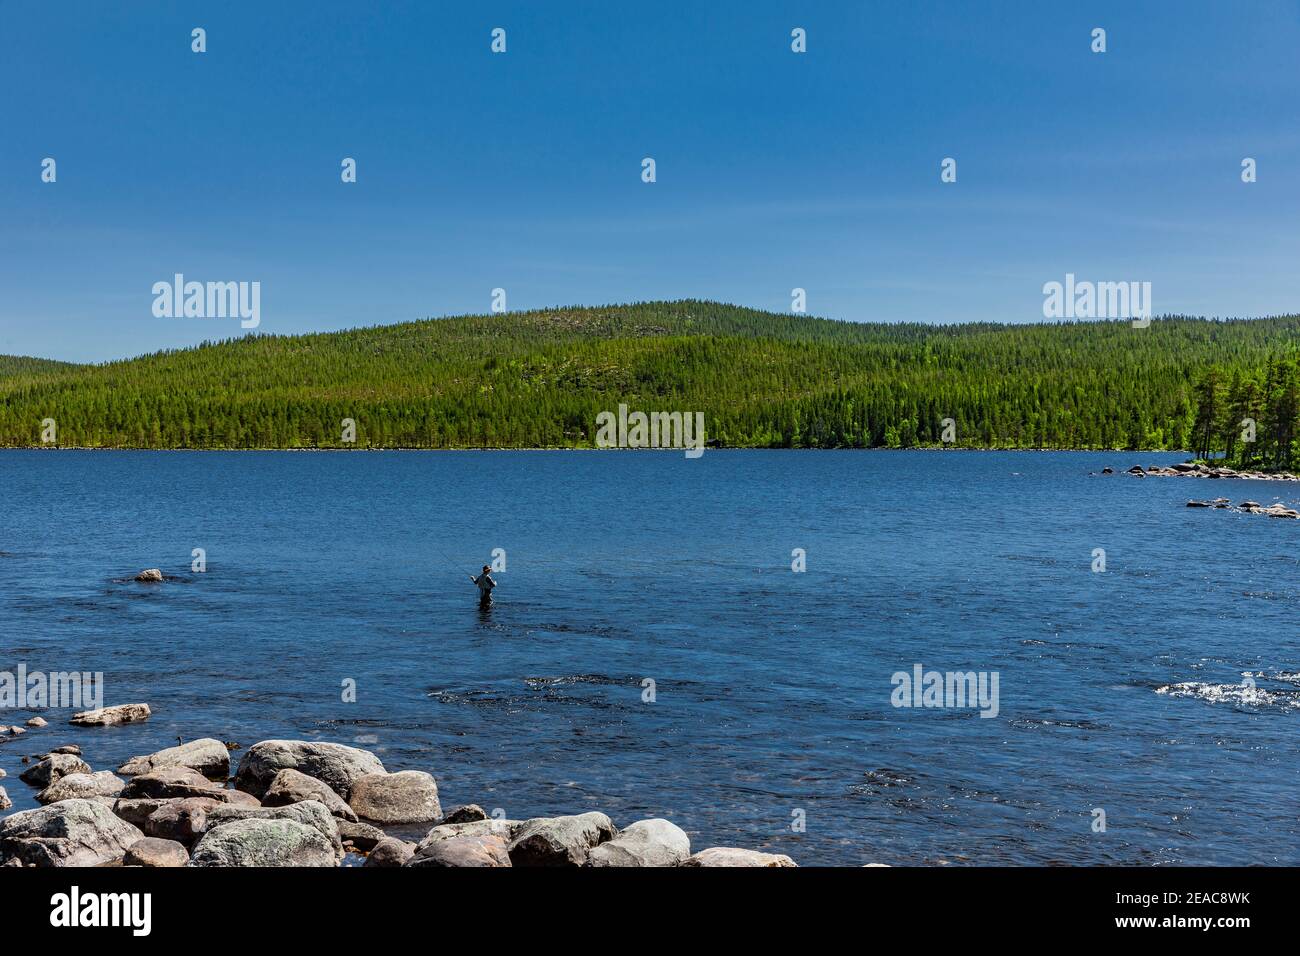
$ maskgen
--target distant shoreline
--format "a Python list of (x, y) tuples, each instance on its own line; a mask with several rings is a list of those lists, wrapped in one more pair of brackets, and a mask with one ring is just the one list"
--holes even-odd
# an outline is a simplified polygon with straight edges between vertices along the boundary
[[(434, 448), (415, 446), (369, 446), (353, 448), (337, 447), (228, 447), (154, 448), (135, 446), (82, 446), (14, 445), (0, 447), (0, 452), (6, 451), (181, 452), (304, 452), (343, 453), (372, 452), (551, 452), (616, 453), (624, 452), (682, 454), (687, 448), (608, 448), (540, 446), (442, 447)], [(868, 448), (832, 447), (797, 448), (753, 446), (718, 446), (704, 449), (709, 453), (720, 452), (770, 451), (791, 452), (947, 452), (1102, 453), (1137, 455), (1144, 454), (1172, 454), (1191, 455), (1188, 450), (1144, 450), (1138, 451), (1110, 448), (1026, 448), (957, 446), (953, 447), (919, 446), (907, 448), (872, 447)]]

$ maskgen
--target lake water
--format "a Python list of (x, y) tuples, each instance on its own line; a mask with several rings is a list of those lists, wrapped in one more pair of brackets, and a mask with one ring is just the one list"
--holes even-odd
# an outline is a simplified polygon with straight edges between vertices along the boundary
[[(348, 742), (376, 752), (390, 770), (423, 769), (437, 776), (444, 806), (474, 802), (516, 818), (603, 809), (621, 826), (645, 816), (667, 816), (689, 831), (694, 848), (729, 844), (788, 853), (802, 864), (956, 863), (1299, 864), (1300, 632), (1296, 613), (1300, 522), (1182, 507), (1188, 497), (1300, 501), (1300, 485), (1088, 475), (1102, 468), (1171, 463), (1185, 456), (1147, 453), (709, 452), (697, 461), (672, 452), (180, 453), (0, 451), (0, 670), (104, 671), (107, 704), (148, 701), (151, 720), (108, 730), (70, 728), (66, 712), (46, 712), (50, 727), (0, 742), (5, 787), (19, 810), (35, 805), (19, 757), (76, 742), (96, 770), (201, 735), (248, 745), (272, 737)], [(892, 674), (923, 669), (998, 672), (998, 716), (984, 719), (974, 708), (894, 708)], [(467, 577), (498, 548), (507, 553), (494, 608), (482, 615)], [(128, 579), (141, 568), (160, 567), (176, 580), (148, 586)], [(207, 572), (190, 571), (192, 549), (206, 549)], [(806, 549), (806, 573), (790, 570), (794, 548)], [(344, 680), (356, 680), (357, 702), (341, 701)], [(1093, 832), (1094, 808), (1105, 810), (1106, 832)], [(1096, 548), (1105, 549), (1106, 572), (1092, 572)]]

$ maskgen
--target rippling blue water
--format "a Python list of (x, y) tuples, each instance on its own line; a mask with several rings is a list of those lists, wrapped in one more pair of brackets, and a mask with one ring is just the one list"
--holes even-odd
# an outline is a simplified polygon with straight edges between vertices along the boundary
[[(0, 669), (104, 671), (108, 703), (149, 701), (153, 719), (115, 729), (78, 730), (50, 712), (51, 727), (0, 744), (5, 786), (19, 810), (35, 804), (18, 777), (21, 755), (75, 741), (96, 770), (197, 735), (249, 743), (280, 736), (354, 742), (378, 753), (390, 769), (428, 769), (438, 778), (445, 806), (474, 801), (515, 818), (603, 809), (621, 825), (646, 816), (668, 816), (690, 832), (694, 846), (736, 845), (785, 851), (801, 863), (1300, 863), (1297, 814), (1300, 643), (1296, 610), (1300, 522), (1182, 507), (1188, 496), (1297, 502), (1300, 489), (1289, 484), (1088, 476), (1103, 467), (1174, 462), (1183, 456), (1123, 453), (711, 452), (692, 462), (675, 452), (193, 453), (0, 451)], [(924, 668), (999, 672), (1000, 714), (984, 720), (973, 710), (892, 708), (892, 673)], [(495, 608), (481, 616), (466, 575), (496, 548), (508, 553)], [(178, 579), (156, 586), (121, 580), (154, 565)], [(807, 573), (791, 572), (791, 549), (807, 549)], [(190, 572), (190, 553), (206, 548), (207, 573)], [(341, 703), (341, 681), (356, 679), (358, 702)], [(1258, 677), (1255, 698), (1240, 694), (1244, 672)], [(1094, 548), (1106, 549), (1106, 573), (1091, 572)], [(1093, 833), (1093, 807), (1106, 810), (1106, 833)], [(643, 703), (643, 679), (656, 681), (656, 701)], [(791, 830), (800, 809), (807, 831)]]

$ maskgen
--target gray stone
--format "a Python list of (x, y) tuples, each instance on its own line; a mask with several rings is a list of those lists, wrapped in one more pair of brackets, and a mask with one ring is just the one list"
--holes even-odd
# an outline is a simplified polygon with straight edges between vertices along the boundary
[(92, 774), (76, 773), (62, 776), (38, 793), (35, 798), (40, 804), (49, 804), (68, 799), (91, 799), (97, 797), (116, 797), (124, 787), (124, 782), (110, 771), (101, 771)]
[(261, 800), (264, 806), (285, 806), (309, 800), (315, 800), (324, 804), (335, 817), (352, 822), (357, 822), (357, 815), (337, 793), (322, 781), (291, 768), (279, 771)]
[(143, 837), (139, 829), (115, 816), (106, 806), (93, 800), (71, 799), (36, 809), (20, 812), (0, 820), (0, 864), (16, 860), (22, 864), (46, 867), (73, 866), (94, 866), (116, 862), (121, 859), (127, 849)]
[(33, 728), (43, 728), (48, 725), (46, 720), (38, 716), (34, 716), (26, 721), (26, 726)]
[(616, 837), (593, 848), (588, 856), (588, 865), (599, 867), (624, 867), (677, 866), (690, 857), (690, 841), (686, 833), (674, 824), (664, 819), (655, 818), (634, 822), (620, 832)]
[(13, 804), (4, 788), (0, 786), (0, 810), (6, 810), (11, 808)]
[(508, 846), (513, 866), (581, 866), (586, 862), (591, 849), (615, 836), (617, 831), (609, 817), (599, 811), (582, 814), (549, 818), (536, 818), (525, 821)]
[(335, 867), (339, 859), (329, 841), (316, 828), (285, 818), (247, 818), (231, 820), (211, 829), (195, 845), (190, 865), (198, 867)]
[(507, 840), (500, 835), (486, 834), (453, 836), (425, 844), (403, 865), (410, 867), (512, 867)]
[(121, 793), (121, 798), (152, 798), (156, 799), (203, 796), (214, 797), (214, 792), (223, 789), (197, 771), (186, 767), (165, 767), (134, 776), (125, 786)]
[(119, 724), (144, 720), (151, 716), (150, 706), (145, 703), (118, 705), (74, 714), (70, 721), (75, 726), (114, 726)]
[(78, 757), (66, 754), (51, 754), (19, 775), (20, 780), (32, 786), (45, 788), (62, 777), (72, 774), (90, 774), (92, 771), (90, 766)]
[(270, 740), (257, 743), (244, 753), (236, 774), (236, 787), (261, 799), (281, 769), (292, 768), (324, 782), (344, 800), (348, 800), (354, 780), (369, 774), (384, 773), (385, 769), (377, 757), (369, 752), (340, 744), (284, 740)]
[(372, 850), (364, 863), (364, 867), (401, 867), (413, 856), (415, 847), (409, 843), (390, 837), (385, 837)]
[(380, 829), (366, 823), (337, 818), (337, 822), (342, 840), (363, 852), (370, 852), (380, 842), (386, 838), (386, 834)]
[(222, 742), (211, 738), (204, 738), (159, 751), (153, 754), (134, 757), (118, 768), (118, 773), (133, 776), (168, 767), (185, 767), (196, 771), (208, 778), (224, 782), (230, 774), (229, 752)]
[(432, 822), (442, 819), (435, 779), (430, 774), (420, 771), (402, 771), (394, 774), (380, 773), (365, 775), (354, 780), (348, 802), (358, 817), (381, 824), (403, 824)]
[(123, 866), (135, 866), (153, 868), (166, 868), (185, 867), (189, 861), (189, 854), (184, 845), (172, 840), (146, 837), (133, 845), (127, 852), (123, 861)]
[(797, 866), (789, 856), (736, 848), (714, 847), (699, 851), (680, 865), (688, 867), (792, 867)]
[(160, 569), (155, 568), (143, 570), (136, 575), (134, 581), (141, 582), (155, 583), (164, 581), (164, 576)]
[(209, 831), (233, 821), (254, 819), (265, 820), (287, 820), (316, 829), (330, 845), (338, 860), (342, 860), (344, 853), (338, 823), (325, 806), (317, 801), (305, 801), (285, 807), (262, 807), (226, 806), (212, 809), (207, 812), (207, 827)]

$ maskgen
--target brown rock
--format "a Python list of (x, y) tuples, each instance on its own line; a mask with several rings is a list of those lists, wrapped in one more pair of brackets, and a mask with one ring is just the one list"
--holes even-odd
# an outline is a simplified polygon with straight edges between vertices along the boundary
[(385, 837), (372, 850), (364, 863), (364, 867), (401, 867), (413, 856), (415, 848), (412, 844), (390, 837)]
[(508, 845), (503, 837), (491, 834), (455, 836), (425, 844), (403, 865), (410, 867), (511, 867), (512, 863)]
[(185, 867), (189, 861), (189, 854), (184, 845), (172, 840), (147, 837), (138, 841), (128, 849), (123, 861), (123, 866), (134, 866), (154, 868), (164, 868)]

